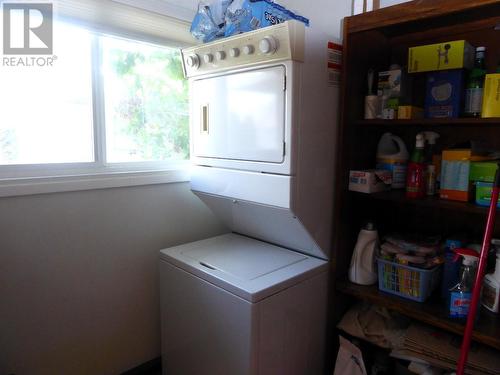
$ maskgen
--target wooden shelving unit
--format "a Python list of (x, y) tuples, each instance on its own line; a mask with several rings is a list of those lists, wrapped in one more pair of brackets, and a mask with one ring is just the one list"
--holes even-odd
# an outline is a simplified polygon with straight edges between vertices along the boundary
[(366, 127), (376, 126), (393, 127), (418, 126), (421, 127), (450, 127), (448, 126), (461, 127), (465, 126), (470, 127), (489, 127), (496, 126), (500, 127), (500, 118), (457, 118), (455, 119), (428, 119), (396, 120), (385, 120), (381, 119), (367, 120), (362, 120), (356, 121), (356, 125)]
[(421, 199), (411, 199), (407, 198), (405, 192), (402, 190), (392, 190), (373, 194), (366, 194), (353, 192), (352, 194), (356, 195), (358, 199), (372, 200), (390, 202), (401, 205), (411, 205), (421, 207), (426, 207), (432, 209), (455, 211), (460, 213), (486, 215), (488, 211), (488, 207), (479, 206), (473, 203), (447, 200), (441, 199), (437, 196), (429, 197), (425, 197)]
[[(368, 220), (375, 221), (381, 235), (396, 231), (405, 233), (440, 234), (446, 238), (450, 235), (468, 233), (472, 242), (480, 242), (485, 223), (487, 209), (471, 203), (448, 201), (433, 197), (421, 199), (407, 199), (403, 191), (391, 191), (369, 195), (348, 191), (349, 171), (374, 168), (376, 163), (376, 150), (379, 139), (387, 131), (399, 136), (404, 140), (409, 149), (413, 148), (416, 134), (423, 130), (434, 130), (440, 134), (439, 143), (443, 148), (454, 146), (461, 147), (470, 141), (489, 149), (500, 149), (500, 119), (465, 118), (451, 119), (389, 120), (364, 120), (364, 97), (366, 93), (366, 76), (369, 69), (386, 70), (390, 64), (397, 63), (403, 66), (407, 64), (408, 48), (418, 45), (465, 39), (475, 46), (487, 46), (486, 66), (489, 72), (494, 71), (500, 59), (500, 0), (418, 0), (345, 19), (344, 26), (343, 84), (341, 96), (341, 119), (339, 128), (336, 203), (334, 227), (335, 235), (331, 262), (336, 281), (333, 307), (337, 320), (355, 299), (367, 301), (392, 309), (414, 319), (460, 335), (463, 331), (463, 325), (447, 318), (445, 304), (435, 298), (421, 304), (378, 291), (377, 286), (363, 287), (345, 282), (352, 254), (360, 228)], [(482, 313), (476, 326), (474, 340), (500, 350), (500, 317), (486, 313)], [(426, 74), (415, 75), (414, 88), (421, 93)], [(494, 229), (494, 237), (500, 237), (500, 221)]]
[[(432, 298), (428, 301), (424, 303), (415, 302), (393, 295), (379, 291), (377, 286), (362, 286), (353, 284), (347, 281), (339, 281), (336, 288), (339, 292), (349, 295), (361, 300), (368, 301), (374, 304), (382, 306), (412, 318), (419, 321), (457, 334), (462, 336), (464, 329), (464, 325), (448, 318), (447, 315), (444, 302), (436, 298)], [(500, 320), (497, 315), (492, 314), (487, 311), (481, 311), (481, 314), (476, 325), (473, 335), (473, 340), (500, 350)]]

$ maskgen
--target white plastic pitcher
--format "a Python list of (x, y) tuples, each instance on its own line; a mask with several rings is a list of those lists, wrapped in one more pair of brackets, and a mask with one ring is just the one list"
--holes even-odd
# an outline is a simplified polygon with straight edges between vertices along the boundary
[(382, 169), (391, 171), (392, 175), (392, 188), (397, 189), (405, 188), (406, 182), (407, 162), (408, 164), (409, 154), (405, 144), (401, 138), (390, 133), (384, 133), (378, 143), (376, 159), (377, 157), (377, 169)]

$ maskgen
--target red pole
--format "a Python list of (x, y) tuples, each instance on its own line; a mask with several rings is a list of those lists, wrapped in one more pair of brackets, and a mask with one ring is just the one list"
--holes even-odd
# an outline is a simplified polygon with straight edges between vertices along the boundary
[(457, 375), (464, 375), (464, 372), (467, 361), (475, 318), (477, 311), (487, 260), (488, 253), (491, 241), (492, 234), (495, 224), (495, 220), (500, 187), (500, 169), (497, 169), (494, 186), (493, 187), (491, 201), (488, 214), (485, 232), (480, 255), (478, 268), (476, 276), (468, 315), (457, 368)]

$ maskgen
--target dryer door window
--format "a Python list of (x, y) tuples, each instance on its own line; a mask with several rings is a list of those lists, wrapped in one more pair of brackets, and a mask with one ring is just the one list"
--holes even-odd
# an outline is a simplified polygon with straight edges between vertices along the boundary
[(277, 66), (213, 77), (194, 81), (191, 87), (192, 109), (192, 125), (193, 151), (195, 157), (275, 163), (282, 163), (284, 159), (285, 119), (285, 67)]

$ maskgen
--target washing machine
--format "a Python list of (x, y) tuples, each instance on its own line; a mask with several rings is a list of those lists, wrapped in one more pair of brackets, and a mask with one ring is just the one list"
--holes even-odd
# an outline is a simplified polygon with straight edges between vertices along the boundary
[(190, 82), (191, 189), (229, 229), (231, 233), (162, 250), (160, 254), (160, 269), (163, 375), (314, 375), (323, 373), (325, 353), (327, 310), (333, 201), (336, 91), (328, 83), (328, 66), (324, 60), (327, 43), (319, 43), (301, 22), (288, 22), (182, 50), (185, 75)]
[(272, 375), (321, 374), (324, 342), (328, 262), (313, 257), (244, 236), (232, 233), (167, 249), (161, 251), (160, 271), (161, 277), (162, 345), (163, 372), (169, 375), (200, 375), (204, 374), (231, 375), (267, 374)]

